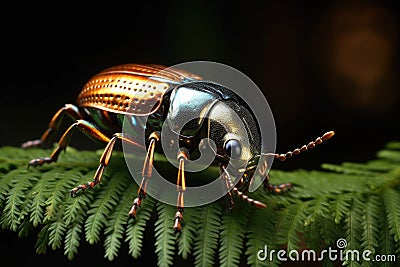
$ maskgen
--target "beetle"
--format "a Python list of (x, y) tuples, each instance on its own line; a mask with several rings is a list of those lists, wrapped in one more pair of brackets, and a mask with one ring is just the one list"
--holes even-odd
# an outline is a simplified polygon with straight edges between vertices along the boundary
[[(147, 183), (151, 181), (155, 153), (163, 154), (163, 149), (160, 145), (160, 133), (164, 124), (179, 138), (179, 147), (176, 158), (179, 163), (176, 181), (177, 189), (177, 207), (173, 227), (174, 231), (181, 231), (184, 207), (184, 195), (186, 188), (185, 163), (197, 153), (202, 139), (207, 137), (215, 142), (216, 160), (212, 163), (220, 169), (220, 175), (227, 190), (225, 197), (233, 207), (233, 193), (246, 202), (259, 208), (265, 208), (266, 204), (248, 197), (246, 191), (254, 174), (255, 164), (264, 156), (272, 156), (283, 161), (287, 158), (314, 147), (331, 138), (335, 132), (330, 131), (307, 145), (284, 154), (266, 153), (260, 152), (261, 142), (260, 134), (256, 119), (250, 107), (236, 94), (224, 86), (204, 80), (200, 76), (183, 70), (156, 65), (124, 64), (108, 68), (96, 74), (87, 81), (77, 98), (77, 105), (65, 104), (52, 118), (47, 129), (39, 139), (28, 141), (22, 144), (22, 148), (37, 147), (49, 147), (54, 133), (58, 130), (65, 114), (75, 121), (64, 133), (50, 156), (31, 160), (27, 166), (39, 166), (57, 161), (61, 152), (67, 148), (73, 132), (77, 129), (94, 139), (106, 144), (104, 151), (100, 158), (100, 163), (92, 181), (74, 187), (71, 191), (73, 198), (79, 192), (95, 186), (101, 182), (103, 171), (108, 166), (116, 141), (123, 141), (134, 147), (146, 149), (146, 156), (143, 166), (141, 183), (128, 215), (135, 218), (145, 196)], [(131, 125), (133, 135), (145, 132), (145, 144), (138, 143), (135, 138), (122, 132), (123, 119), (126, 114), (136, 118), (148, 116), (146, 124)], [(268, 175), (265, 171), (267, 163), (265, 159), (260, 173), (265, 176), (264, 188), (273, 193), (280, 194), (292, 188), (292, 183), (276, 185), (270, 184)], [(227, 166), (230, 158), (246, 164), (246, 168), (240, 170)], [(189, 114), (198, 119), (181, 126), (181, 120)], [(232, 173), (238, 173), (242, 177), (235, 186), (232, 181)], [(244, 135), (250, 135), (250, 142), (247, 147), (242, 144)], [(242, 123), (246, 129), (237, 128), (237, 123)]]

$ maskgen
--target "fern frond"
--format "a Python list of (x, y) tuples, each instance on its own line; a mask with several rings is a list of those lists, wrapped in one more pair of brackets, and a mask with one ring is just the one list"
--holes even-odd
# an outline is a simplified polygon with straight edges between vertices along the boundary
[(175, 249), (176, 235), (174, 234), (173, 225), (176, 209), (175, 207), (160, 202), (157, 204), (158, 218), (155, 224), (155, 234), (156, 240), (155, 244), (156, 248), (155, 251), (157, 255), (158, 259), (158, 266), (166, 267), (173, 265), (173, 260), (175, 253)]
[[(126, 239), (124, 240), (128, 242), (129, 249), (129, 253), (132, 257), (136, 259), (141, 255), (141, 251), (143, 244), (144, 232), (147, 224), (150, 219), (155, 206), (155, 200), (147, 195), (142, 204), (140, 210), (137, 215), (134, 223), (129, 223), (126, 229)], [(137, 187), (135, 187), (135, 190), (131, 192), (137, 192)], [(133, 201), (129, 202), (132, 206)]]
[(248, 215), (250, 206), (239, 199), (235, 200), (235, 207), (227, 213), (223, 215), (222, 220), (222, 224), (220, 230), (220, 240), (221, 244), (219, 250), (220, 267), (239, 266), (240, 258), (244, 244), (244, 238), (246, 229), (246, 225), (249, 218)]
[(32, 229), (33, 228), (32, 225), (29, 220), (29, 216), (28, 218), (27, 216), (23, 218), (23, 220), (19, 226), (19, 229), (18, 236), (22, 238), (23, 237), (27, 237), (29, 233)]
[(48, 185), (52, 188), (51, 192), (47, 199), (45, 203), (46, 207), (44, 220), (49, 220), (50, 222), (57, 211), (60, 205), (63, 206), (63, 202), (66, 197), (69, 197), (68, 191), (76, 184), (80, 177), (79, 170), (73, 170), (65, 171), (61, 173), (60, 172), (56, 173), (55, 179), (48, 181)]
[(379, 246), (379, 222), (378, 224), (380, 205), (380, 201), (379, 197), (375, 195), (368, 196), (367, 203), (365, 203), (363, 215), (361, 221), (363, 228), (361, 239), (361, 247), (365, 250), (370, 250), (374, 255), (376, 250)]
[(307, 210), (307, 214), (308, 214), (304, 222), (304, 226), (307, 226), (315, 222), (316, 219), (320, 216), (327, 216), (329, 213), (329, 203), (328, 196), (318, 196), (317, 198), (309, 202)]
[(193, 245), (195, 234), (197, 230), (197, 224), (199, 220), (200, 213), (200, 209), (196, 207), (189, 208), (185, 208), (184, 214), (184, 218), (182, 226), (183, 228), (181, 232), (177, 238), (178, 242), (178, 253), (183, 259), (187, 259), (190, 254), (192, 254)]
[[(358, 251), (361, 246), (360, 245), (361, 234), (363, 230), (362, 219), (361, 221), (362, 216), (363, 204), (363, 199), (357, 198), (353, 198), (349, 211), (348, 215), (345, 219), (345, 223), (344, 228), (346, 236), (347, 245), (343, 253), (345, 254), (350, 250), (354, 251)], [(344, 263), (345, 265), (354, 266), (359, 266), (359, 262), (355, 259), (348, 258)]]
[(393, 162), (398, 163), (400, 162), (400, 151), (394, 150), (382, 150), (377, 153), (377, 156), (382, 159), (388, 160)]
[(341, 236), (340, 227), (334, 222), (333, 218), (329, 218), (322, 216), (318, 216), (314, 222), (305, 227), (303, 235), (303, 240), (307, 248), (314, 249), (316, 252), (328, 246), (332, 246)]
[(67, 226), (65, 221), (64, 221), (62, 217), (63, 209), (57, 210), (57, 214), (55, 214), (53, 219), (50, 221), (49, 234), (49, 244), (52, 248), (54, 250), (58, 249), (61, 246), (66, 229)]
[[(307, 199), (314, 198), (321, 195), (339, 195), (345, 192), (351, 193), (354, 192), (360, 193), (361, 192), (369, 192), (370, 188), (368, 185), (364, 176), (356, 174), (339, 174), (332, 172), (298, 170), (293, 172), (276, 171), (271, 171), (274, 176), (271, 175), (271, 181), (273, 178), (273, 183), (276, 184), (290, 182), (294, 185), (294, 190), (284, 195), (284, 199), (293, 201), (292, 203), (300, 199)], [(273, 199), (280, 202), (279, 198), (283, 198), (280, 196), (274, 196)]]
[(82, 230), (85, 217), (83, 213), (79, 213), (75, 218), (68, 226), (68, 229), (65, 236), (64, 249), (64, 255), (66, 255), (69, 260), (72, 260), (78, 252), (78, 248), (80, 244)]
[(398, 141), (394, 141), (387, 143), (385, 146), (386, 149), (393, 150), (400, 150), (400, 142)]
[(291, 205), (284, 210), (278, 212), (278, 220), (279, 224), (275, 231), (277, 231), (277, 243), (283, 245), (287, 245), (287, 251), (294, 250), (298, 250), (300, 243), (300, 238), (299, 233), (303, 232), (304, 224), (306, 217), (307, 202), (300, 202)]
[(365, 163), (358, 163), (346, 162), (342, 163), (342, 166), (347, 168), (348, 169), (366, 170), (371, 172), (371, 174), (374, 173), (380, 172), (380, 173), (389, 171), (398, 166), (397, 164), (390, 161), (384, 160), (372, 160)]
[(9, 193), (11, 186), (12, 188), (14, 178), (20, 175), (21, 171), (20, 169), (14, 169), (9, 172), (1, 175), (0, 186), (0, 207), (3, 211), (4, 208), (6, 196), (10, 194)]
[(82, 214), (86, 214), (87, 210), (88, 210), (90, 205), (93, 201), (93, 195), (89, 194), (83, 194), (78, 197), (66, 199), (68, 200), (65, 203), (65, 210), (63, 218), (67, 225), (72, 223), (78, 219), (77, 217), (81, 215)]
[(258, 252), (265, 249), (265, 245), (269, 250), (273, 249), (277, 249), (273, 243), (270, 235), (273, 231), (276, 217), (275, 211), (270, 207), (269, 207), (265, 209), (251, 209), (248, 222), (246, 238), (248, 239), (247, 244), (246, 254), (247, 258), (247, 264), (250, 266), (275, 266), (279, 265), (275, 258), (271, 262), (268, 255), (261, 255), (261, 258), (265, 256), (265, 260), (258, 258)]
[(336, 241), (340, 237), (336, 236), (339, 231), (338, 226), (334, 221), (334, 219), (331, 215), (331, 205), (332, 197), (328, 195), (329, 196), (320, 196), (313, 200), (310, 200), (306, 212), (307, 216), (304, 222), (304, 240), (308, 246), (317, 250), (321, 249), (321, 247), (325, 245), (329, 245)]
[(385, 202), (387, 220), (390, 231), (390, 234), (392, 234), (394, 238), (394, 240), (398, 245), (400, 242), (400, 212), (399, 208), (400, 204), (400, 194), (394, 190), (390, 188), (389, 188), (384, 191), (383, 196), (384, 204)]
[(7, 196), (6, 197), (6, 201), (2, 216), (1, 215), (0, 222), (3, 229), (7, 228), (15, 232), (18, 228), (22, 217), (21, 210), (23, 206), (26, 197), (26, 191), (33, 186), (33, 181), (38, 179), (36, 177), (29, 175), (26, 170), (25, 171), (21, 171), (16, 175), (12, 181), (12, 184)]
[(348, 214), (349, 208), (351, 204), (352, 196), (351, 196), (347, 194), (343, 194), (341, 195), (335, 196), (335, 197), (332, 201), (331, 207), (332, 211), (332, 214), (334, 218), (335, 223), (338, 224), (341, 222), (342, 218), (346, 216)]
[(85, 232), (86, 240), (91, 244), (97, 243), (100, 239), (100, 233), (104, 227), (107, 218), (111, 212), (114, 207), (119, 203), (120, 192), (124, 191), (125, 183), (124, 185), (125, 180), (120, 178), (122, 178), (121, 173), (115, 172), (111, 174), (106, 170), (103, 174), (103, 178), (102, 182), (106, 183), (107, 181), (107, 185), (104, 189), (101, 183), (96, 189), (96, 192), (98, 195), (96, 199), (92, 204), (88, 212), (88, 217), (85, 223)]
[[(68, 259), (72, 260), (75, 256), (77, 254), (81, 239), (81, 235), (85, 219), (90, 205), (93, 201), (94, 194), (82, 194), (74, 198), (70, 197), (65, 201), (65, 211), (63, 215), (63, 220), (67, 226), (67, 230), (65, 234), (64, 247), (64, 255), (66, 255)], [(82, 184), (93, 178), (93, 173), (89, 172), (82, 176), (76, 183)]]
[(212, 266), (214, 263), (214, 257), (218, 247), (219, 232), (220, 222), (220, 218), (222, 215), (222, 211), (218, 201), (213, 204), (209, 204), (201, 207), (201, 212), (197, 223), (198, 227), (195, 235), (194, 246), (195, 266)]
[(376, 174), (372, 171), (364, 168), (356, 168), (353, 166), (352, 165), (350, 166), (343, 164), (339, 165), (331, 164), (322, 164), (321, 168), (328, 170), (334, 171), (340, 173), (347, 174), (351, 174), (365, 176), (371, 176)]
[(118, 252), (121, 246), (125, 231), (125, 228), (128, 221), (128, 214), (132, 204), (134, 195), (133, 192), (133, 185), (130, 181), (129, 177), (124, 177), (124, 183), (126, 187), (125, 191), (123, 192), (120, 200), (121, 204), (116, 206), (113, 212), (112, 212), (107, 220), (106, 227), (104, 233), (106, 237), (104, 242), (105, 252), (105, 257), (111, 261), (118, 256)]
[[(377, 252), (381, 255), (392, 255), (395, 250), (395, 243), (394, 238), (391, 232), (389, 225), (387, 214), (385, 209), (380, 209), (378, 214), (379, 226), (381, 230), (379, 233), (379, 246)], [(383, 262), (381, 266), (390, 267), (392, 266), (392, 262)], [(379, 200), (381, 206), (384, 206), (384, 201), (382, 197), (380, 197), (380, 202)], [(398, 261), (398, 257), (397, 255), (397, 259)]]
[(44, 213), (46, 205), (46, 200), (51, 193), (51, 188), (48, 183), (50, 182), (54, 182), (57, 172), (56, 170), (52, 170), (45, 173), (41, 176), (41, 181), (35, 184), (32, 190), (32, 201), (29, 206), (30, 220), (34, 227), (36, 227), (43, 222), (44, 217)]
[(41, 254), (45, 254), (47, 250), (49, 239), (49, 230), (50, 224), (47, 224), (43, 226), (38, 235), (38, 236), (35, 247), (36, 247), (36, 253), (40, 255)]

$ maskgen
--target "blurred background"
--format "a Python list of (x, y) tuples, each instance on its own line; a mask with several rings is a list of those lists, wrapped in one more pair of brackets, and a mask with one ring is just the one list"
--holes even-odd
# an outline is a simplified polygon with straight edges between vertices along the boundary
[[(113, 3), (84, 10), (79, 6), (62, 5), (58, 7), (14, 6), (2, 10), (1, 23), (1, 76), (0, 91), (1, 132), (0, 145), (19, 146), (22, 142), (40, 137), (54, 113), (66, 103), (74, 103), (81, 88), (91, 76), (110, 66), (127, 63), (148, 63), (169, 65), (198, 60), (208, 60), (230, 65), (250, 77), (264, 93), (274, 114), (277, 134), (277, 152), (282, 153), (308, 143), (328, 130), (336, 130), (336, 136), (323, 146), (285, 162), (275, 162), (273, 168), (290, 170), (299, 168), (316, 169), (324, 162), (339, 163), (344, 161), (363, 162), (374, 158), (376, 151), (392, 140), (400, 141), (400, 92), (399, 27), (400, 9), (397, 1), (290, 1), (286, 0), (230, 3), (176, 1), (150, 2), (138, 2), (129, 6)], [(85, 138), (82, 134), (76, 132), (71, 144), (80, 149), (98, 149), (102, 147)], [(31, 244), (27, 244), (29, 255), (35, 255)], [(14, 249), (23, 244), (17, 240)], [(102, 247), (97, 254), (102, 259)]]

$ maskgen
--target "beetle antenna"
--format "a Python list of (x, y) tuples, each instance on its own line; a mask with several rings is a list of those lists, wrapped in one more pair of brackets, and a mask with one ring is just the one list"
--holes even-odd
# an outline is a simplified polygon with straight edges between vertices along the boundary
[(326, 132), (323, 136), (319, 137), (314, 141), (310, 142), (308, 145), (304, 145), (300, 148), (297, 148), (284, 154), (266, 153), (262, 153), (259, 155), (264, 156), (273, 156), (278, 159), (282, 161), (284, 161), (288, 158), (292, 157), (294, 153), (294, 155), (296, 155), (315, 147), (315, 146), (319, 145), (323, 142), (328, 140), (336, 133), (333, 131), (328, 131), (330, 132)]

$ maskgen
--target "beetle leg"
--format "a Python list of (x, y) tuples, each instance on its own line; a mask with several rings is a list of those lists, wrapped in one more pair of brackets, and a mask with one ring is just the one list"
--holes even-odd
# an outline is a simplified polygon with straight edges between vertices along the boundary
[(185, 162), (188, 158), (188, 156), (187, 151), (182, 149), (178, 154), (177, 159), (178, 157), (179, 163), (179, 167), (177, 181), (177, 190), (178, 194), (177, 199), (177, 211), (175, 215), (175, 219), (173, 228), (176, 232), (180, 232), (182, 228), (181, 223), (183, 219), (184, 205), (184, 191), (186, 190), (185, 171)]
[(228, 206), (228, 210), (232, 209), (234, 205), (233, 195), (232, 194), (231, 190), (234, 186), (234, 185), (229, 174), (226, 170), (224, 166), (221, 166), (221, 178), (223, 179), (224, 183), (224, 185), (228, 191), (225, 197), (227, 200)]
[(26, 142), (22, 144), (22, 148), (37, 147), (48, 147), (50, 142), (51, 136), (60, 126), (65, 114), (66, 114), (70, 117), (75, 121), (82, 118), (82, 116), (79, 111), (79, 109), (75, 106), (71, 104), (66, 104), (64, 107), (59, 110), (58, 111), (52, 118), (49, 124), (48, 128), (43, 134), (40, 139), (32, 140)]
[(96, 128), (96, 126), (89, 122), (84, 120), (78, 120), (68, 128), (60, 139), (57, 148), (53, 150), (53, 151), (50, 157), (34, 159), (29, 162), (28, 166), (40, 166), (46, 163), (57, 162), (58, 158), (61, 151), (65, 150), (69, 143), (72, 135), (76, 128), (82, 131), (88, 135), (104, 142), (109, 142), (110, 138), (103, 134), (100, 130)]
[[(69, 192), (71, 192), (71, 196), (75, 196), (79, 190), (85, 191), (88, 188), (92, 188), (96, 185), (101, 182), (102, 177), (104, 170), (109, 164), (115, 144), (118, 139), (128, 142), (135, 145), (140, 146), (140, 145), (136, 143), (132, 140), (126, 137), (121, 133), (115, 133), (111, 139), (109, 139), (107, 146), (106, 146), (100, 159), (100, 164), (96, 172), (92, 181), (87, 183), (88, 184), (82, 184), (74, 188)], [(97, 133), (98, 134), (101, 132)]]
[(154, 157), (154, 151), (156, 143), (160, 139), (158, 133), (154, 132), (150, 135), (149, 139), (150, 139), (149, 149), (148, 149), (144, 164), (142, 171), (142, 175), (143, 175), (141, 183), (138, 190), (138, 195), (134, 200), (132, 207), (129, 213), (129, 216), (136, 218), (136, 216), (137, 212), (141, 205), (141, 203), (146, 194), (147, 181), (151, 178), (152, 174), (152, 170)]
[(293, 188), (293, 185), (290, 183), (285, 183), (277, 185), (270, 184), (269, 182), (270, 178), (268, 174), (267, 173), (266, 178), (263, 183), (264, 184), (264, 188), (271, 192), (275, 194), (281, 194)]
[(229, 187), (230, 188), (232, 188), (233, 193), (234, 193), (243, 200), (247, 202), (248, 204), (253, 205), (259, 208), (266, 208), (267, 206), (267, 205), (259, 201), (253, 199), (249, 197), (238, 189), (233, 183), (231, 178), (228, 172), (225, 168), (222, 168), (223, 172), (223, 173), (226, 177), (226, 181), (228, 181)]

